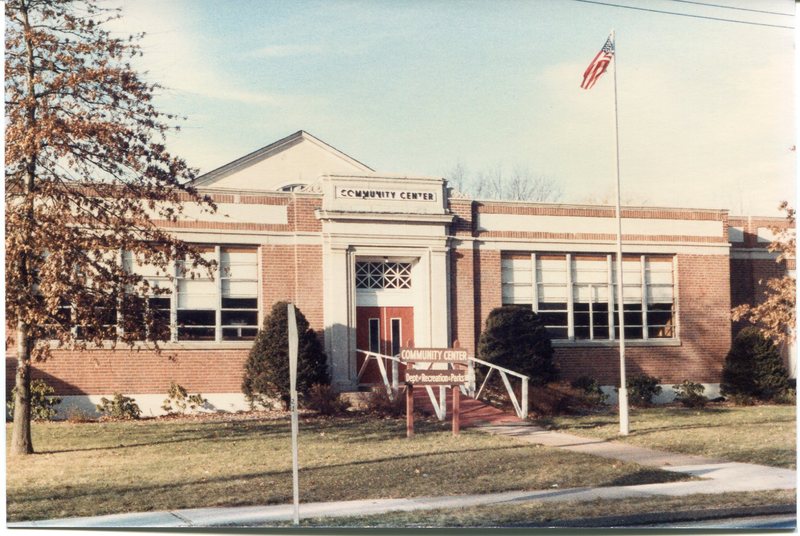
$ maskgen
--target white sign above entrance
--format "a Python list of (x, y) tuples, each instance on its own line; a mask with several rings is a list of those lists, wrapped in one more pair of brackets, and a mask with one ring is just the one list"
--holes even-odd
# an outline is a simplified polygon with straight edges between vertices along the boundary
[[(375, 213), (392, 214), (447, 215), (445, 179), (429, 177), (386, 176), (374, 174), (367, 176), (357, 176), (325, 175), (319, 178), (320, 188), (323, 195), (322, 211), (359, 214)], [(435, 223), (445, 223), (438, 220)]]
[(335, 190), (335, 196), (339, 198), (373, 200), (404, 201), (428, 201), (433, 202), (437, 201), (437, 196), (435, 192), (414, 190), (398, 189), (373, 189), (343, 186), (337, 186)]

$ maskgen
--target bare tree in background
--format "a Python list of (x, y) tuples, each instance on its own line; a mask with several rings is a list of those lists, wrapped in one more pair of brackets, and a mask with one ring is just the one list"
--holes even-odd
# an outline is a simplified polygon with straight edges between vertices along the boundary
[[(595, 205), (601, 205), (612, 206), (616, 205), (616, 191), (612, 186), (606, 187), (606, 189), (586, 196), (579, 201), (581, 203)], [(626, 195), (622, 195), (621, 201), (621, 205), (628, 206), (645, 206), (649, 204), (649, 200), (646, 198)]]
[(450, 185), (459, 191), (471, 197), (482, 199), (545, 202), (556, 202), (562, 197), (563, 191), (560, 185), (548, 177), (534, 174), (529, 168), (522, 166), (514, 166), (510, 172), (506, 171), (502, 165), (497, 165), (489, 169), (481, 170), (473, 175), (469, 173), (465, 165), (459, 162), (450, 171), (446, 177)]

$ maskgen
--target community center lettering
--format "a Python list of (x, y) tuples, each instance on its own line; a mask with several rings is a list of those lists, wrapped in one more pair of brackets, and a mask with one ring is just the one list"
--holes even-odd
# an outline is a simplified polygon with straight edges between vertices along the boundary
[(356, 188), (338, 187), (336, 190), (336, 197), (342, 198), (359, 199), (384, 200), (413, 201), (436, 201), (436, 194), (432, 192), (379, 189), (362, 189)]

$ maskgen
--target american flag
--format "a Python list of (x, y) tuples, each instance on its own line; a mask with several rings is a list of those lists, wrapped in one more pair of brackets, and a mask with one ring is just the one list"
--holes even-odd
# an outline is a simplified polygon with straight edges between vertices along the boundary
[(615, 53), (614, 43), (611, 36), (609, 36), (601, 50), (595, 57), (585, 71), (583, 77), (583, 81), (581, 85), (581, 89), (591, 89), (595, 84), (598, 79), (606, 70)]

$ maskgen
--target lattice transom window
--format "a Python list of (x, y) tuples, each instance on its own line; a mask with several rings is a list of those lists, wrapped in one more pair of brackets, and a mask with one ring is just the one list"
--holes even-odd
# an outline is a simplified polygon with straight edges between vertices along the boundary
[(356, 262), (356, 289), (411, 289), (411, 263), (395, 262)]

